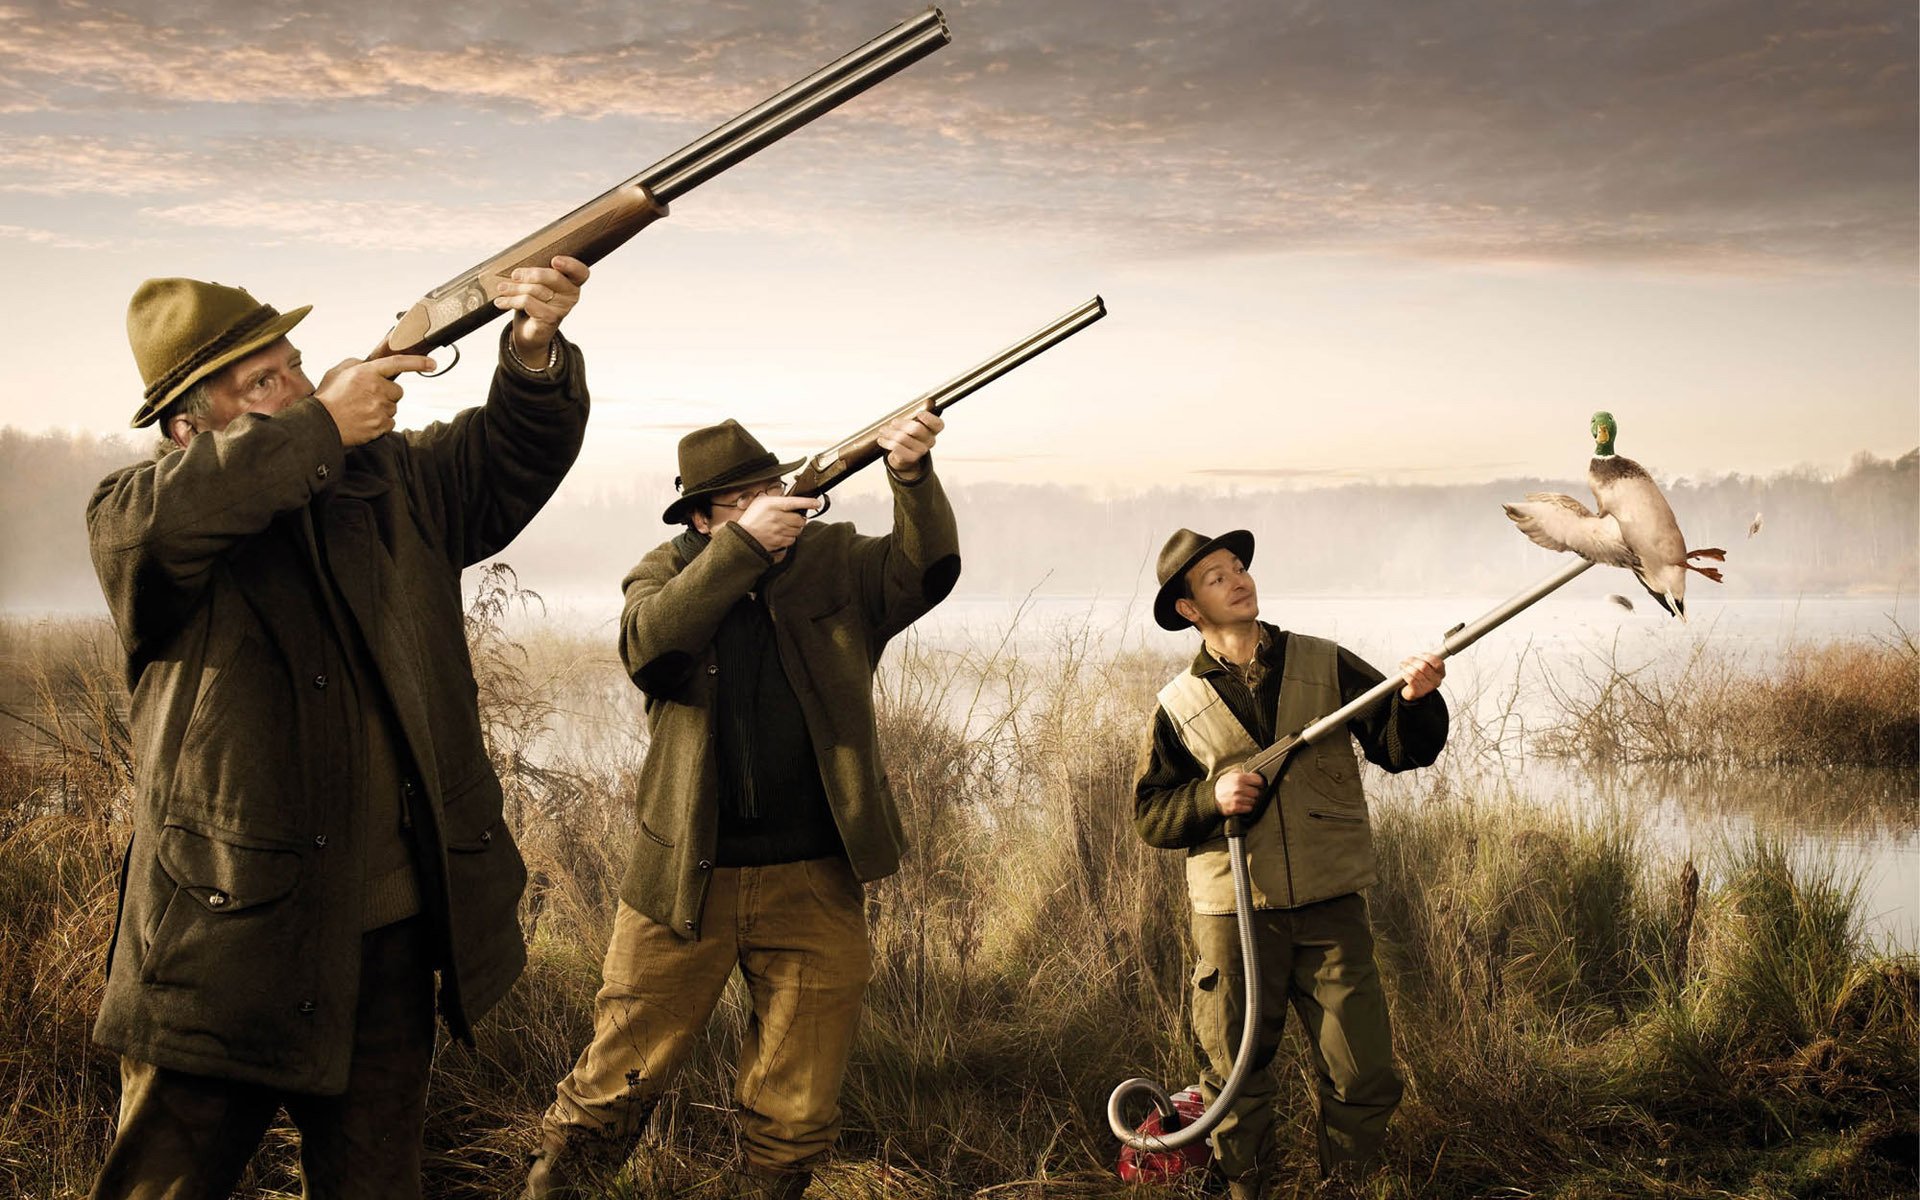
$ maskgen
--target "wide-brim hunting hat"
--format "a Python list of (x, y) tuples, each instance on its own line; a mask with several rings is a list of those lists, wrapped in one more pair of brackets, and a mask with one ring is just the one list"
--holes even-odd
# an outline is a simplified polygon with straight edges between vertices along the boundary
[(1175, 631), (1191, 626), (1191, 622), (1175, 610), (1175, 604), (1184, 594), (1179, 586), (1187, 571), (1208, 555), (1221, 548), (1230, 549), (1245, 566), (1250, 566), (1254, 551), (1254, 539), (1249, 530), (1234, 530), (1209, 538), (1183, 527), (1171, 537), (1160, 552), (1156, 567), (1156, 575), (1160, 586), (1155, 598), (1153, 612), (1157, 624), (1164, 629)]
[(672, 525), (685, 521), (691, 502), (712, 494), (780, 478), (804, 464), (805, 458), (782, 463), (735, 420), (729, 418), (719, 424), (698, 429), (684, 436), (678, 444), (678, 474), (674, 482), (681, 494), (663, 513), (663, 521)]
[(311, 309), (305, 305), (285, 314), (255, 300), (243, 289), (183, 278), (161, 278), (144, 281), (135, 292), (127, 310), (128, 337), (145, 387), (144, 400), (131, 422), (133, 429), (150, 424), (187, 389), (214, 372), (283, 338)]

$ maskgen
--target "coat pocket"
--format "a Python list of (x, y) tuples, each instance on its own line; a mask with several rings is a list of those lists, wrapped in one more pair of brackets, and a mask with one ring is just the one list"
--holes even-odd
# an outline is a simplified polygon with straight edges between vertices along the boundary
[(448, 790), (443, 804), (445, 845), (448, 852), (469, 854), (487, 851), (500, 831), (503, 812), (503, 797), (497, 778), (487, 769), (469, 776), (464, 782)]
[(141, 968), (142, 982), (186, 987), (260, 989), (261, 966), (278, 961), (300, 945), (292, 904), (287, 900), (300, 880), (302, 858), (291, 843), (169, 822), (160, 831), (156, 853), (160, 874), (172, 888), (150, 936)]
[(445, 857), (456, 958), (462, 970), (501, 962), (505, 953), (519, 953), (520, 941), (516, 912), (527, 878), (524, 862), (502, 817), (502, 797), (499, 782), (490, 770), (483, 770), (447, 794), (443, 808)]

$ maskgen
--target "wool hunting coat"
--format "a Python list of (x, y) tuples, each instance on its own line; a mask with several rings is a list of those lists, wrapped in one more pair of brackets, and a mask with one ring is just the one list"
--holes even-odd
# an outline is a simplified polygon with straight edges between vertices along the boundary
[(359, 723), (389, 711), (410, 795), (422, 903), (438, 934), (441, 1011), (458, 1037), (505, 993), (525, 962), (516, 911), (527, 873), (501, 814), (501, 787), (484, 753), (463, 622), (460, 570), (501, 550), (541, 508), (575, 459), (589, 410), (582, 356), (565, 343), (553, 374), (527, 372), (503, 353), (486, 405), (420, 431), (393, 433), (346, 451), (325, 407), (309, 396), (271, 417), (251, 415), (102, 481), (86, 512), (92, 557), (127, 658), (136, 777), (132, 827), (96, 1040), (114, 1050), (167, 1068), (305, 1093), (338, 1094), (347, 1084), (360, 963), (367, 830), (358, 772), (365, 742)]
[[(849, 522), (810, 522), (766, 590), (779, 659), (800, 705), (832, 813), (856, 877), (867, 882), (895, 872), (905, 845), (904, 831), (879, 759), (871, 681), (887, 641), (947, 596), (959, 576), (960, 560), (953, 512), (929, 464), (928, 472), (910, 484), (889, 476), (894, 500), (893, 532), (881, 537), (860, 536)], [(638, 829), (620, 895), (629, 906), (687, 939), (696, 939), (717, 841), (719, 786), (715, 757), (716, 631), (730, 607), (760, 582), (773, 560), (750, 535), (731, 522), (707, 538), (685, 533), (651, 551), (625, 578), (621, 641), (622, 662), (645, 695), (651, 739), (637, 786)]]

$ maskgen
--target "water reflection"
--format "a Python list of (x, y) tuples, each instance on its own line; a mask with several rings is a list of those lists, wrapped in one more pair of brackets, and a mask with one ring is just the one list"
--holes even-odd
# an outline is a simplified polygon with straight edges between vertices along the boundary
[(1531, 804), (1591, 821), (1625, 822), (1637, 831), (1650, 851), (1673, 862), (1692, 859), (1709, 886), (1718, 882), (1734, 851), (1758, 837), (1787, 844), (1792, 860), (1803, 867), (1834, 866), (1841, 878), (1860, 880), (1861, 934), (1877, 945), (1909, 951), (1920, 949), (1920, 805), (1916, 805), (1914, 773), (1902, 769), (1642, 765), (1598, 768), (1536, 755), (1494, 755), (1447, 757), (1431, 771), (1394, 777), (1370, 769), (1369, 793), (1384, 804), (1456, 803)]

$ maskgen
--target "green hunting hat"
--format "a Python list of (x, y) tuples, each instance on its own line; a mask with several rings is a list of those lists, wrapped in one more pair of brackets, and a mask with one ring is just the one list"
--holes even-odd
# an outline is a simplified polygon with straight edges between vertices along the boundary
[(150, 424), (187, 389), (214, 372), (284, 337), (311, 309), (304, 305), (284, 315), (251, 297), (245, 290), (183, 278), (161, 278), (144, 281), (134, 293), (127, 314), (128, 338), (145, 387), (144, 401), (130, 423), (134, 429)]
[(805, 459), (782, 463), (735, 420), (728, 419), (719, 424), (698, 429), (684, 436), (678, 446), (679, 473), (674, 481), (681, 494), (663, 513), (663, 521), (673, 524), (685, 521), (690, 502), (711, 494), (779, 478), (804, 464)]
[(1157, 624), (1164, 629), (1176, 631), (1190, 626), (1191, 622), (1175, 610), (1175, 604), (1183, 595), (1179, 587), (1187, 571), (1213, 551), (1223, 548), (1231, 550), (1244, 565), (1251, 565), (1254, 551), (1254, 537), (1248, 530), (1235, 530), (1209, 538), (1183, 527), (1171, 537), (1160, 552), (1155, 569), (1160, 587), (1154, 602), (1153, 612)]

